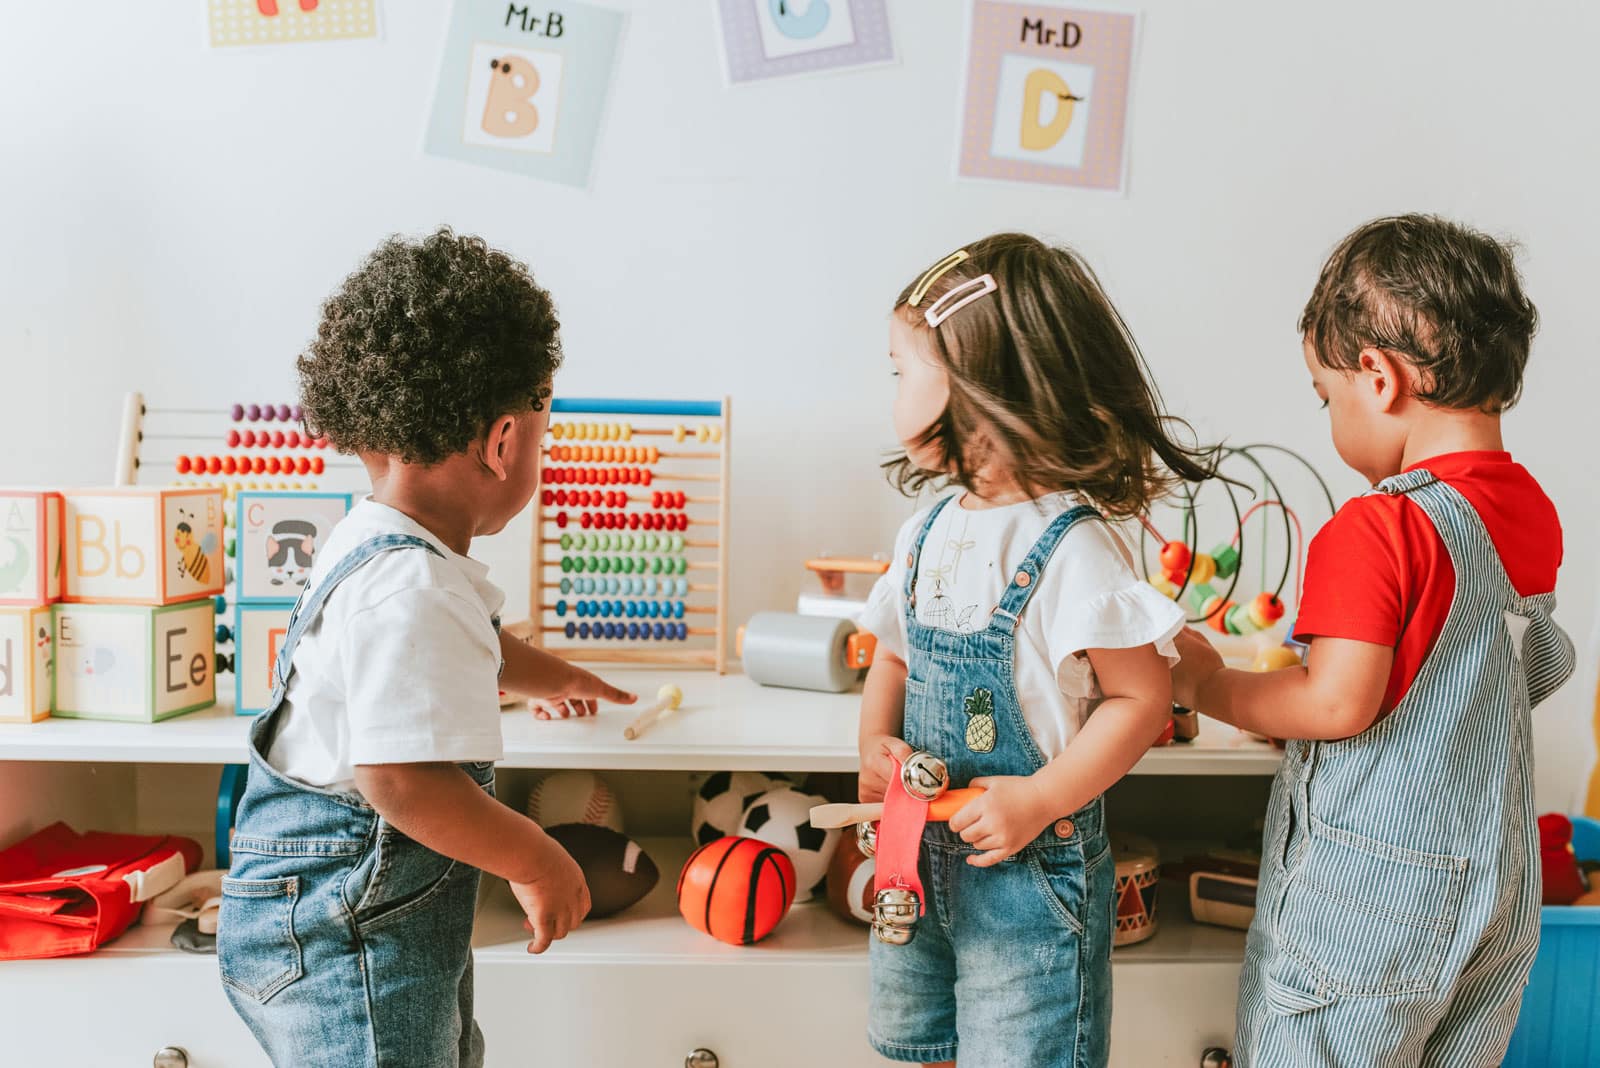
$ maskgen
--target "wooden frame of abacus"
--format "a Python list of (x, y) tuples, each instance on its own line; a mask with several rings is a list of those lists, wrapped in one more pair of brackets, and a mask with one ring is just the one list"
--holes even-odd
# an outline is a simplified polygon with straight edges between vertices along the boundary
[[(726, 673), (728, 649), (728, 551), (731, 399), (712, 401), (665, 401), (560, 397), (551, 401), (551, 427), (544, 442), (544, 476), (533, 503), (528, 641), (572, 661), (698, 665)], [(675, 565), (682, 592), (661, 594), (661, 573), (610, 572), (617, 561), (625, 567)], [(680, 638), (628, 638), (628, 625), (650, 629), (681, 628)], [(585, 593), (581, 580), (616, 581), (619, 587), (643, 592)], [(569, 637), (569, 629), (586, 628), (592, 616), (598, 637)], [(649, 608), (672, 610), (672, 618), (643, 614)], [(712, 615), (713, 626), (696, 626), (688, 621)], [(643, 549), (664, 540), (668, 548)]]

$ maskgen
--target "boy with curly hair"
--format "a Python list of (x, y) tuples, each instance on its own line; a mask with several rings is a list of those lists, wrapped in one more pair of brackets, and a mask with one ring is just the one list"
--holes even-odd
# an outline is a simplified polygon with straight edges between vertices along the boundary
[(526, 915), (533, 953), (577, 927), (589, 908), (588, 888), (576, 863), (532, 821), (494, 799), (494, 762), (502, 756), (498, 689), (542, 699), (545, 711), (591, 713), (597, 699), (629, 704), (636, 699), (589, 673), (499, 632), (502, 594), (468, 553), (473, 537), (498, 532), (527, 505), (537, 485), (552, 379), (561, 359), (555, 306), (524, 265), (472, 238), (443, 229), (420, 241), (390, 238), (326, 302), (316, 339), (298, 362), (306, 426), (365, 464), (374, 487), (319, 548), (313, 572), (282, 640), (270, 706), (252, 725), (249, 780), (237, 816), (218, 934), (219, 965), (229, 998), (276, 1065), (473, 1066), (482, 1064), (483, 1039), (472, 1017), (471, 934), (480, 869), (506, 878)]

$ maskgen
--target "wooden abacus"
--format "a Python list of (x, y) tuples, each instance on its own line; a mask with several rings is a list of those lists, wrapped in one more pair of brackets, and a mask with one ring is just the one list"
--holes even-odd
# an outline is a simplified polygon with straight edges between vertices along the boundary
[(725, 673), (728, 642), (727, 536), (729, 511), (730, 399), (715, 401), (667, 401), (559, 398), (552, 401), (540, 491), (534, 502), (528, 636), (532, 643), (569, 659), (602, 662), (704, 665)]

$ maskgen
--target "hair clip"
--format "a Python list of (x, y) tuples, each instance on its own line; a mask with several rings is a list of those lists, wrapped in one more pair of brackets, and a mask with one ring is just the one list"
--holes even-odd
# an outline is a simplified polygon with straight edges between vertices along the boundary
[(907, 302), (912, 307), (917, 307), (925, 297), (928, 291), (937, 280), (954, 267), (971, 257), (966, 249), (960, 249), (934, 264), (921, 276), (913, 287)]
[(992, 275), (985, 274), (954, 287), (948, 291), (925, 311), (925, 318), (929, 326), (935, 328), (962, 308), (988, 294), (996, 292), (998, 287)]

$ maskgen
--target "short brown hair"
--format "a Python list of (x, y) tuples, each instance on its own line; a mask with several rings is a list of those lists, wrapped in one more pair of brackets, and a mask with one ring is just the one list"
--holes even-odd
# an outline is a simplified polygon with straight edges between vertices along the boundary
[(316, 338), (297, 362), (305, 424), (343, 452), (374, 452), (429, 466), (466, 450), (497, 417), (541, 409), (551, 390), (553, 376), (562, 359), (557, 314), (549, 293), (536, 283), (525, 264), (489, 246), (483, 239), (442, 228), (420, 240), (391, 236), (324, 303)]
[[(915, 282), (900, 293), (894, 312), (913, 328), (927, 333), (930, 348), (948, 375), (950, 396), (945, 410), (925, 434), (924, 442), (938, 449), (941, 470), (920, 470), (903, 451), (884, 464), (892, 483), (908, 494), (928, 483), (952, 481), (969, 487), (987, 457), (970, 455), (974, 431), (985, 430), (1003, 462), (1030, 496), (1062, 490), (1077, 492), (1115, 518), (1137, 515), (1181, 480), (1199, 481), (1213, 476), (1218, 451), (1179, 444), (1167, 432), (1174, 427), (1190, 432), (1189, 424), (1163, 413), (1138, 347), (1089, 266), (1072, 249), (1050, 246), (1026, 234), (1002, 233), (965, 246), (969, 257), (936, 279), (916, 308), (908, 304)], [(993, 276), (997, 291), (968, 305), (933, 328), (923, 313), (953, 288), (986, 274)]]
[(1372, 347), (1396, 353), (1421, 374), (1417, 398), (1436, 407), (1502, 412), (1516, 403), (1538, 319), (1536, 308), (1523, 292), (1512, 247), (1467, 226), (1433, 215), (1411, 214), (1375, 219), (1349, 234), (1328, 257), (1298, 325), (1323, 367), (1344, 371), (1357, 370), (1362, 349)]

